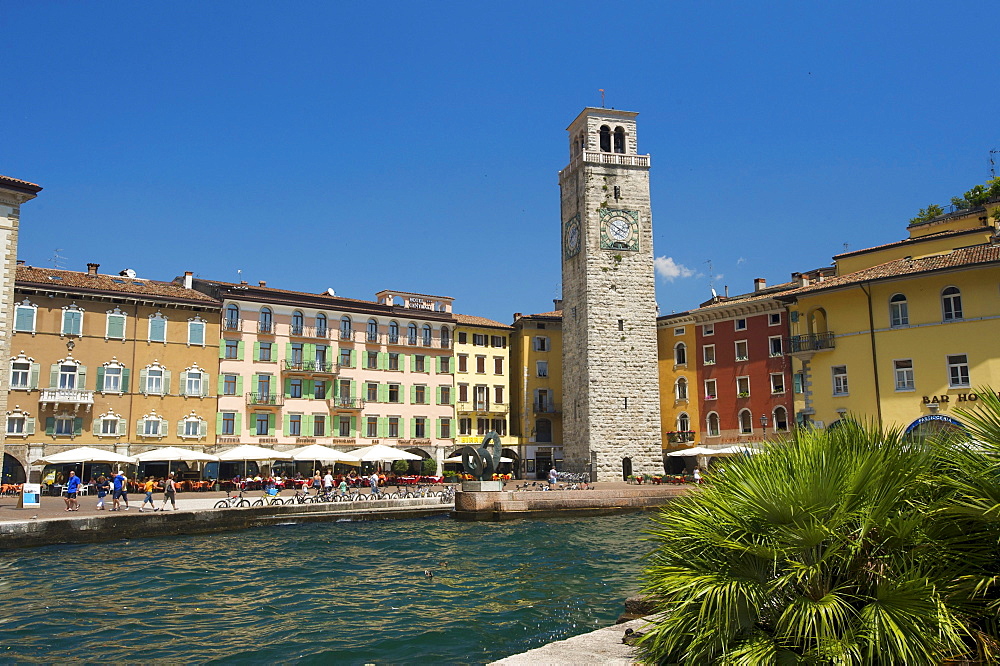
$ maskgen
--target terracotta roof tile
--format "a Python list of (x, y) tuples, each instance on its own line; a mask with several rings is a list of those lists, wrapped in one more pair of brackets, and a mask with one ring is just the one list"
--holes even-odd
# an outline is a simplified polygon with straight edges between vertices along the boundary
[(453, 315), (459, 325), (498, 327), (508, 329), (513, 328), (509, 325), (483, 317), (454, 313)]
[(913, 238), (909, 238), (863, 249), (842, 253), (832, 256), (834, 260), (845, 257), (851, 257), (887, 248), (919, 243), (929, 240), (969, 234), (981, 234), (989, 229), (978, 227), (980, 228), (949, 230), (937, 232)]
[(17, 189), (31, 191), (35, 193), (43, 189), (42, 186), (22, 180), (13, 178), (8, 176), (0, 175), (0, 185), (6, 185), (11, 186)]
[(148, 297), (163, 300), (172, 300), (195, 301), (221, 307), (219, 301), (207, 295), (172, 282), (164, 282), (145, 279), (103, 274), (92, 275), (88, 273), (57, 269), (48, 269), (21, 265), (16, 268), (16, 286), (25, 288), (35, 284), (41, 288), (52, 288), (57, 287), (70, 291), (114, 292), (141, 297)]

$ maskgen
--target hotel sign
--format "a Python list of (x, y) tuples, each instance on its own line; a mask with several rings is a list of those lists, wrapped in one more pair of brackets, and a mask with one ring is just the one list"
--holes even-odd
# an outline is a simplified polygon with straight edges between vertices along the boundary
[[(945, 394), (944, 395), (930, 396), (922, 396), (922, 404), (926, 405), (935, 404), (942, 404), (949, 403), (952, 396)], [(975, 393), (956, 394), (956, 402), (973, 402), (978, 400), (978, 395)], [(1000, 393), (997, 393), (997, 397), (1000, 398)]]

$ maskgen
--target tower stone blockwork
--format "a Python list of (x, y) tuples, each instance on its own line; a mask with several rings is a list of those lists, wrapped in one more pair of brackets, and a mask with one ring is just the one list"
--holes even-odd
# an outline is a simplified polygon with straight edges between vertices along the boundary
[(590, 471), (598, 481), (620, 480), (629, 474), (662, 472), (656, 330), (656, 310), (649, 181), (650, 157), (637, 152), (635, 113), (601, 108), (585, 108), (569, 127), (570, 163), (560, 173), (562, 231), (564, 464), (573, 471)]

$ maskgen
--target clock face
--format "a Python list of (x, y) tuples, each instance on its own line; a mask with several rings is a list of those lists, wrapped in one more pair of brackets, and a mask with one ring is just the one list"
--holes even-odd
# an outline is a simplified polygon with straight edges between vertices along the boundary
[(565, 231), (564, 235), (565, 243), (565, 251), (567, 258), (574, 256), (579, 253), (581, 241), (580, 216), (576, 215), (565, 224)]
[(639, 251), (639, 211), (609, 209), (603, 208), (600, 211), (601, 248), (610, 250), (623, 251)]

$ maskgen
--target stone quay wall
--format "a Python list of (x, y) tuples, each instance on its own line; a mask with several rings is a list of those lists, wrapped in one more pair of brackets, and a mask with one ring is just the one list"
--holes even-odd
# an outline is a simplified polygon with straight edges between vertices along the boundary
[(454, 518), (461, 520), (510, 520), (529, 517), (546, 517), (572, 515), (597, 515), (653, 509), (663, 506), (674, 498), (692, 492), (690, 487), (672, 485), (662, 486), (638, 486), (608, 490), (539, 491), (461, 492), (456, 493)]

